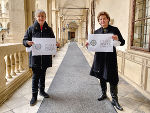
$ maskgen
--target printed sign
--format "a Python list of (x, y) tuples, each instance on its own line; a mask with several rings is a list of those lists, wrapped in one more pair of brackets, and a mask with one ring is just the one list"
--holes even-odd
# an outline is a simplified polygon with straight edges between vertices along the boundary
[(55, 55), (56, 53), (56, 39), (54, 38), (32, 38), (32, 40), (34, 43), (32, 46), (32, 56), (43, 55)]
[(89, 34), (88, 37), (88, 41), (89, 45), (88, 43), (88, 49), (89, 51), (100, 52), (113, 52), (113, 39), (112, 38), (113, 34)]

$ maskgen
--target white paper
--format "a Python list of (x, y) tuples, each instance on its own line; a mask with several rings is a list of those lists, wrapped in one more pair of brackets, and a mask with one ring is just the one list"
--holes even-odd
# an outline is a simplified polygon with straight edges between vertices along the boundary
[(112, 38), (113, 34), (89, 34), (88, 37), (88, 41), (89, 45), (88, 43), (88, 49), (89, 51), (100, 52), (113, 52), (113, 39)]
[(32, 46), (32, 56), (43, 55), (55, 55), (56, 53), (56, 39), (54, 38), (32, 38), (32, 40), (34, 43)]
[(30, 47), (26, 47), (26, 52), (31, 52), (32, 50), (32, 46)]
[(121, 42), (116, 40), (113, 41), (113, 46), (118, 47), (116, 46), (120, 46)]

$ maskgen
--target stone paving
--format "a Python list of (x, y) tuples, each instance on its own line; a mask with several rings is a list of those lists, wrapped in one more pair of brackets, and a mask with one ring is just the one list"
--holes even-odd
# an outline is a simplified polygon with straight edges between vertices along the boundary
[[(118, 113), (150, 113), (150, 100), (149, 100), (146, 98), (133, 87), (125, 81), (124, 80), (120, 78), (119, 88), (119, 92), (118, 97), (119, 95), (119, 101), (122, 106), (123, 106), (124, 110), (125, 111), (118, 111)], [(38, 96), (38, 100), (37, 104), (33, 107), (30, 107), (29, 102), (31, 98), (31, 79), (29, 79), (26, 83), (17, 90), (1, 107), (0, 105), (0, 113), (37, 113), (38, 110), (41, 103), (44, 97)], [(47, 71), (46, 80), (46, 90), (48, 89), (57, 71), (57, 70), (63, 59), (68, 47), (68, 44), (67, 44), (59, 50), (56, 55), (53, 59), (53, 67), (48, 69)], [(79, 45), (79, 46), (87, 60), (89, 64), (90, 66), (93, 60), (93, 54), (89, 53), (86, 49)], [(109, 91), (109, 87), (107, 93), (110, 98), (111, 99)]]
[(98, 101), (97, 99), (101, 91), (100, 91), (99, 87), (99, 83), (96, 78), (89, 75), (90, 66), (89, 65), (81, 51), (78, 47), (76, 43), (72, 42), (69, 45), (67, 52), (58, 70), (48, 91), (49, 96), (51, 97), (47, 99), (44, 99), (38, 111), (38, 113), (116, 113), (116, 111), (109, 100), (107, 99), (102, 101)]
[[(118, 113), (150, 113), (150, 100), (145, 97), (132, 86), (129, 84), (124, 80), (120, 77), (120, 79), (118, 87), (118, 95), (120, 104), (123, 106), (124, 110), (125, 111), (121, 111), (117, 110)], [(88, 52), (86, 48), (81, 46), (78, 44), (79, 47), (86, 58), (90, 66), (92, 65), (93, 61), (93, 57), (94, 53), (90, 52)], [(108, 89), (107, 94), (111, 101), (110, 89), (109, 91), (109, 85), (107, 84), (108, 85)]]

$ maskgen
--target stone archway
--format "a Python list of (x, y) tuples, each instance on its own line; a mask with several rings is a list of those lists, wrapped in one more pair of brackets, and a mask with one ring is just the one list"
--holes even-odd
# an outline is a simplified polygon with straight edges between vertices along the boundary
[(68, 35), (68, 40), (74, 41), (77, 36), (76, 35), (76, 29), (78, 29), (78, 26), (76, 22), (74, 20), (72, 23), (71, 21), (68, 25), (68, 30), (69, 28)]

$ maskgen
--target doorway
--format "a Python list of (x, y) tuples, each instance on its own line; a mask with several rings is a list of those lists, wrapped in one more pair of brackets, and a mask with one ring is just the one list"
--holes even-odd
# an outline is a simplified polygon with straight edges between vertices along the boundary
[(73, 41), (75, 40), (75, 32), (68, 32), (68, 40)]

